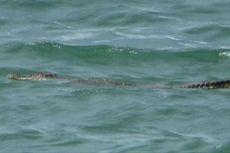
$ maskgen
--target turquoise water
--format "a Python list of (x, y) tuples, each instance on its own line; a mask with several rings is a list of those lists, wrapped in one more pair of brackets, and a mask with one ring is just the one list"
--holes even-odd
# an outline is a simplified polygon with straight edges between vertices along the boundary
[[(230, 153), (230, 121), (229, 89), (214, 90), (166, 88), (160, 87), (214, 80), (229, 79), (230, 49), (229, 41), (230, 21), (229, 11), (230, 7), (230, 1), (219, 1), (215, 0), (205, 1), (194, 0), (162, 1), (112, 0), (108, 1), (72, 0), (65, 1), (57, 0), (11, 0), (1, 0), (0, 11), (0, 123), (0, 153), (58, 153), (93, 152), (108, 153), (143, 152), (166, 153)], [(136, 87), (90, 84), (82, 84), (60, 80), (40, 81), (14, 81), (7, 78), (8, 73), (23, 73), (27, 74), (41, 71), (56, 73), (61, 76), (70, 78), (91, 79), (107, 79), (135, 83), (141, 85)]]

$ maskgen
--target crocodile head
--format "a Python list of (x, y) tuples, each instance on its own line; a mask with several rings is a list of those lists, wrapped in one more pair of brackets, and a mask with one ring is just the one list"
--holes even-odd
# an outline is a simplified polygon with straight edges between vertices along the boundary
[(9, 79), (16, 80), (45, 80), (58, 78), (58, 76), (56, 74), (43, 72), (38, 72), (40, 73), (29, 74), (31, 75), (14, 74), (9, 74), (8, 77)]

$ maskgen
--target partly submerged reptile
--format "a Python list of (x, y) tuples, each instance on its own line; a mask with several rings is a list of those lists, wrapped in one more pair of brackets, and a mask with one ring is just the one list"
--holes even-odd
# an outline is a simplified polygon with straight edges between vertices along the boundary
[[(197, 83), (184, 85), (179, 85), (168, 87), (161, 87), (164, 88), (191, 88), (210, 89), (215, 89), (226, 88), (230, 88), (230, 80), (223, 80), (221, 81), (210, 81), (201, 83)], [(68, 80), (68, 78), (60, 77), (57, 74), (44, 72), (41, 72), (37, 73), (25, 75), (19, 74), (9, 74), (8, 77), (9, 79), (16, 80), (51, 80), (55, 79), (64, 80)], [(72, 79), (74, 80), (69, 79), (72, 81), (79, 83), (93, 85), (105, 85), (124, 86), (138, 86), (138, 84), (133, 83), (129, 83), (120, 81), (104, 79)], [(159, 88), (161, 88), (160, 86)]]
[(119, 81), (106, 79), (74, 79), (61, 77), (56, 74), (52, 73), (43, 72), (39, 72), (37, 73), (29, 74), (25, 75), (19, 74), (9, 74), (8, 77), (9, 79), (16, 80), (24, 81), (27, 80), (68, 80), (72, 82), (85, 84), (92, 85), (106, 85), (123, 86), (136, 86), (136, 84), (134, 84), (126, 82)]

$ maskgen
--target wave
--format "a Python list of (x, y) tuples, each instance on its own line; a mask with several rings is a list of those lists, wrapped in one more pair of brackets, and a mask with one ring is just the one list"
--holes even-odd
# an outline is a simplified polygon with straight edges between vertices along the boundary
[[(95, 77), (100, 78), (119, 79), (128, 80), (132, 78), (138, 82), (139, 78), (141, 82), (163, 81), (174, 82), (179, 79), (181, 81), (188, 82), (217, 79), (224, 79), (229, 75), (226, 69), (228, 67), (229, 59), (229, 49), (189, 48), (185, 50), (167, 50), (145, 49), (140, 49), (125, 47), (120, 47), (100, 45), (94, 46), (74, 46), (57, 43), (47, 42), (36, 42), (34, 43), (10, 43), (0, 46), (2, 54), (0, 58), (1, 62), (1, 73), (4, 77), (9, 73), (15, 72), (22, 73), (28, 73), (39, 71), (46, 71), (66, 76), (76, 76), (83, 78), (87, 77), (88, 78)], [(17, 57), (16, 59), (11, 57)]]
[(1, 52), (11, 54), (32, 54), (46, 58), (56, 59), (57, 58), (63, 59), (67, 58), (82, 59), (97, 59), (95, 58), (104, 59), (121, 59), (119, 60), (136, 59), (151, 60), (151, 61), (159, 59), (166, 60), (166, 59), (171, 60), (184, 59), (207, 60), (218, 60), (222, 56), (229, 56), (229, 49), (227, 48), (212, 49), (208, 48), (189, 48), (181, 50), (171, 49), (160, 50), (154, 49), (139, 49), (127, 47), (119, 47), (104, 45), (98, 45), (80, 46), (66, 45), (58, 43), (46, 42), (36, 42), (34, 43), (6, 43), (0, 47)]

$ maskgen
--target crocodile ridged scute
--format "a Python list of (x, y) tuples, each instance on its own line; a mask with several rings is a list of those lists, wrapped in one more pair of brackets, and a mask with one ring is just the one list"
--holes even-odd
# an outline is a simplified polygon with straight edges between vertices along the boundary
[(230, 88), (230, 80), (224, 80), (220, 81), (211, 81), (200, 83), (185, 85), (181, 87), (185, 88), (198, 88), (207, 89), (211, 89), (226, 88)]

